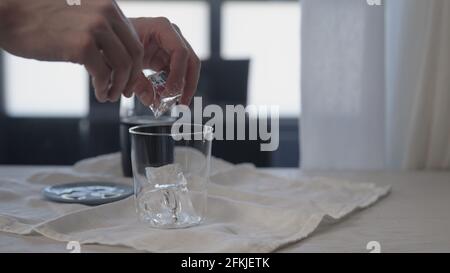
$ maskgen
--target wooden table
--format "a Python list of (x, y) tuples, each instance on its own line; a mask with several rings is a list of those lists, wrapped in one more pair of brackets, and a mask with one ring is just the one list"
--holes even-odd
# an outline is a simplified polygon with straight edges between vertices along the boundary
[[(368, 181), (382, 185), (391, 184), (392, 188), (391, 194), (373, 206), (361, 211), (356, 212), (337, 223), (320, 227), (309, 238), (277, 250), (281, 252), (370, 252), (365, 248), (369, 242), (374, 241), (379, 242), (382, 252), (450, 252), (450, 172), (316, 172), (304, 173), (297, 169), (264, 169), (264, 171), (288, 177), (297, 177), (307, 175), (316, 175), (347, 179), (353, 181)], [(39, 235), (33, 236), (21, 236), (0, 232), (0, 252), (67, 252), (65, 243), (57, 242)], [(65, 167), (0, 166), (0, 178), (24, 178), (36, 171), (63, 168)], [(83, 252), (134, 252), (130, 248), (93, 245), (87, 245), (82, 247)]]

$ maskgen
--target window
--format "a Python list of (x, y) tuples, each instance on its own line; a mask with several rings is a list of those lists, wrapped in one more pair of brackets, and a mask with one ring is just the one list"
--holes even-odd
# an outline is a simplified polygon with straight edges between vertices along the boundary
[(297, 117), (300, 112), (300, 8), (299, 2), (263, 2), (226, 1), (223, 5), (222, 12), (222, 57), (229, 59), (249, 58), (251, 61), (249, 79), (249, 92), (248, 96), (249, 104), (264, 105), (280, 105), (280, 117)]
[[(3, 58), (4, 81), (3, 85), (6, 114), (11, 117), (82, 117), (88, 114), (89, 108), (88, 74), (82, 66), (74, 64), (50, 62), (41, 62), (17, 57), (5, 52)], [(118, 1), (127, 17), (150, 16), (165, 16), (181, 27), (184, 36), (188, 39), (200, 58), (209, 58), (209, 50), (208, 5), (206, 1), (169, 1)]]
[(162, 16), (166, 17), (172, 22), (178, 25), (182, 31), (182, 32), (200, 58), (204, 59), (208, 58), (210, 54), (209, 49), (209, 13), (207, 1), (122, 1), (117, 2), (127, 17), (157, 17)]
[(5, 105), (6, 115), (13, 117), (80, 117), (85, 116), (88, 112), (88, 74), (82, 66), (74, 64), (50, 62), (43, 62), (17, 57), (5, 52), (3, 57), (4, 75)]

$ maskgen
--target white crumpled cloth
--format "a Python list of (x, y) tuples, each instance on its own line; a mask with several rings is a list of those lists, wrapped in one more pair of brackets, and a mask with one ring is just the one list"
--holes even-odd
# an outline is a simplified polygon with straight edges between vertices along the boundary
[(370, 183), (351, 183), (346, 181), (317, 177), (308, 178), (304, 177), (293, 180), (267, 174), (248, 164), (233, 165), (217, 158), (212, 159), (212, 171), (208, 191), (208, 203), (207, 218), (203, 224), (191, 228), (163, 230), (150, 228), (137, 221), (133, 197), (116, 202), (95, 207), (72, 204), (53, 203), (44, 199), (40, 192), (45, 186), (71, 182), (93, 180), (118, 182), (132, 185), (131, 179), (121, 177), (120, 158), (119, 154), (110, 154), (81, 161), (67, 171), (37, 173), (24, 181), (0, 178), (0, 231), (25, 235), (38, 233), (49, 238), (60, 241), (78, 241), (82, 244), (120, 245), (151, 252), (270, 252), (290, 243), (298, 241), (310, 235), (324, 219), (338, 220), (356, 210), (370, 205), (389, 192), (390, 187), (379, 187)]

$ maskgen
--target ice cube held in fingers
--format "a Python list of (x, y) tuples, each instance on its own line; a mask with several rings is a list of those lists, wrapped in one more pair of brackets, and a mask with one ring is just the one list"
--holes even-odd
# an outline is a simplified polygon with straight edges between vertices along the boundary
[(173, 105), (175, 105), (181, 97), (183, 91), (179, 90), (171, 90), (167, 89), (166, 82), (168, 77), (167, 72), (161, 71), (150, 75), (149, 74), (148, 78), (152, 83), (154, 91), (154, 98), (153, 103), (148, 107), (153, 111), (154, 115), (158, 118), (171, 109)]

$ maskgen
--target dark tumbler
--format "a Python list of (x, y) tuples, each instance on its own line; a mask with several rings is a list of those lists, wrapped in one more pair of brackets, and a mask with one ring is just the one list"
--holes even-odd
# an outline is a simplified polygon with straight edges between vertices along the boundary
[[(122, 95), (120, 109), (120, 138), (122, 171), (125, 177), (132, 177), (131, 156), (131, 142), (129, 132), (129, 128), (140, 125), (151, 125), (151, 130), (157, 133), (167, 133), (171, 126), (177, 119), (170, 117), (170, 113), (160, 117), (156, 118), (151, 110), (140, 102), (135, 96), (127, 98)], [(155, 143), (155, 148), (160, 143)]]

